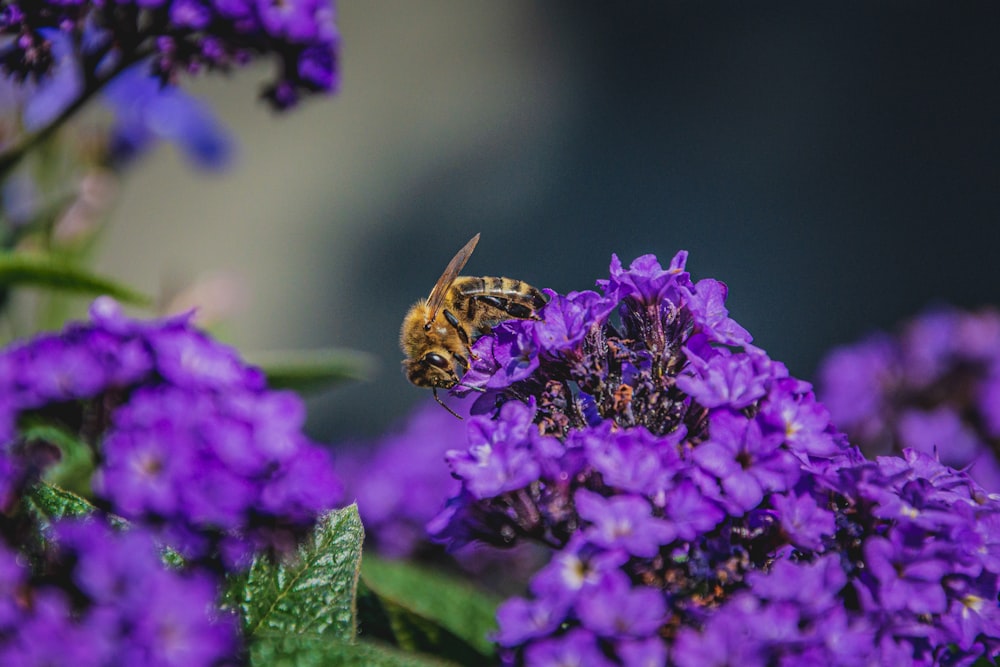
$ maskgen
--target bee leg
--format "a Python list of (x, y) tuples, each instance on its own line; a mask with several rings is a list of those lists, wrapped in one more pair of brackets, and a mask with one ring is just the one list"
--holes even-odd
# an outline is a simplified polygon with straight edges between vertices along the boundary
[(443, 402), (438, 395), (436, 387), (432, 387), (432, 393), (435, 400), (450, 413), (458, 419), (462, 420), (463, 418)]
[(460, 339), (464, 345), (468, 346), (470, 341), (469, 342), (468, 334), (455, 315), (448, 310), (444, 310), (443, 313), (446, 320), (456, 331), (458, 334)]
[(524, 304), (515, 302), (504, 298), (497, 297), (490, 295), (482, 295), (474, 297), (479, 300), (497, 309), (505, 312), (513, 318), (524, 319), (532, 318), (534, 314), (532, 309)]

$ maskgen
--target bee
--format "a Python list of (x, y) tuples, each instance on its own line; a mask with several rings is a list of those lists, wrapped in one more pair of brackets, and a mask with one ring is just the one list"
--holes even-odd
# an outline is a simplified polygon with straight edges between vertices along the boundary
[(459, 383), (461, 374), (468, 370), (472, 344), (499, 323), (509, 319), (538, 319), (537, 313), (549, 299), (535, 288), (519, 280), (503, 277), (458, 276), (480, 240), (477, 233), (452, 259), (426, 299), (414, 304), (404, 318), (400, 333), (400, 345), (407, 358), (403, 362), (403, 369), (410, 382), (419, 387), (431, 387), (436, 401), (455, 416), (461, 418), (438, 398), (437, 390), (451, 388)]

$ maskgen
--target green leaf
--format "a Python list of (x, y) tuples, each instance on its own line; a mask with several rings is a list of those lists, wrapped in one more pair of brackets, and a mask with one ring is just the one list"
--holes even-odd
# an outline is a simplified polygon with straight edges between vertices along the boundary
[(290, 564), (273, 562), (270, 558), (258, 557), (251, 566), (241, 592), (229, 594), (238, 596), (245, 637), (252, 640), (267, 634), (269, 642), (276, 639), (319, 638), (352, 641), (356, 635), (355, 600), (364, 532), (355, 505), (329, 513), (322, 518), (310, 538), (300, 546), (296, 558)]
[(248, 355), (249, 362), (260, 367), (266, 375), (270, 387), (276, 389), (291, 389), (301, 393), (314, 393), (346, 381), (369, 379), (373, 373), (376, 363), (371, 355), (356, 350), (333, 348), (312, 350), (284, 351), (265, 352)]
[(405, 652), (374, 642), (345, 643), (341, 641), (312, 637), (279, 637), (266, 636), (253, 643), (250, 649), (250, 665), (256, 667), (455, 667), (456, 663), (442, 661), (432, 657)]
[(79, 496), (60, 488), (43, 482), (39, 482), (27, 490), (22, 498), (20, 509), (28, 523), (24, 532), (19, 538), (17, 546), (24, 553), (38, 555), (43, 554), (48, 549), (51, 524), (60, 519), (86, 516), (95, 512), (96, 508)]
[(392, 642), (403, 648), (441, 655), (464, 664), (486, 664), (494, 660), (495, 648), (488, 636), (496, 630), (495, 613), (499, 599), (455, 578), (401, 561), (389, 561), (366, 556), (361, 567), (365, 588), (359, 599), (361, 630)]
[(121, 301), (138, 305), (150, 305), (152, 299), (112, 279), (90, 272), (82, 267), (53, 255), (5, 252), (0, 254), (0, 288), (26, 286), (39, 287), (73, 292), (90, 296), (109, 295)]
[(62, 518), (85, 516), (94, 512), (96, 508), (82, 497), (53, 485), (41, 482), (29, 488), (24, 500), (30, 508), (38, 517), (43, 526)]

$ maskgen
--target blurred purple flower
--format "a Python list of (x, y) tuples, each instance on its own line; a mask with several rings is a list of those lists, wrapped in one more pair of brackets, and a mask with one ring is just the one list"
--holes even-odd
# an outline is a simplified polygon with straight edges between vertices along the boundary
[(383, 554), (396, 558), (414, 555), (427, 545), (423, 525), (442, 508), (446, 499), (458, 491), (460, 483), (451, 477), (444, 461), (446, 452), (465, 441), (465, 425), (442, 409), (436, 403), (429, 401), (418, 409), (397, 432), (388, 434), (378, 442), (345, 448), (336, 458), (337, 468), (345, 482), (345, 497), (356, 501), (366, 532), (366, 538), (371, 546)]
[(83, 79), (72, 52), (71, 38), (63, 31), (53, 28), (39, 30), (39, 34), (48, 44), (47, 51), (51, 59), (49, 72), (26, 91), (27, 100), (24, 105), (22, 120), (26, 129), (34, 131), (49, 124), (73, 102), (84, 90)]
[(234, 140), (206, 103), (186, 93), (176, 86), (164, 83), (149, 73), (148, 63), (140, 63), (124, 71), (108, 84), (104, 91), (104, 99), (115, 114), (115, 123), (112, 129), (111, 148), (112, 160), (127, 161), (146, 150), (153, 141), (159, 139), (177, 144), (192, 164), (206, 169), (220, 170), (230, 166), (234, 156)]
[(236, 617), (215, 610), (219, 590), (218, 581), (202, 572), (182, 572), (166, 569), (151, 535), (139, 528), (117, 533), (96, 519), (55, 524), (56, 552), (46, 567), (30, 576), (0, 542), (0, 591), (15, 594), (0, 597), (0, 665), (79, 665), (107, 667), (134, 665), (209, 667), (235, 658), (238, 648)]
[(970, 475), (990, 491), (1000, 491), (1000, 313), (992, 309), (970, 312), (941, 308), (925, 313), (904, 324), (896, 335), (877, 333), (856, 344), (835, 349), (826, 357), (819, 370), (819, 395), (830, 410), (834, 423), (857, 445), (870, 455), (897, 453), (907, 448), (938, 454), (942, 461), (957, 468), (969, 468)]

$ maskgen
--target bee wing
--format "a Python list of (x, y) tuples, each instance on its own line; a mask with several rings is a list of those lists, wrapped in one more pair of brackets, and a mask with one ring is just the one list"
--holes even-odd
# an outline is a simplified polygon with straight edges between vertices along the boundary
[(443, 301), (450, 287), (464, 267), (476, 246), (480, 237), (478, 232), (452, 259), (433, 288), (427, 300), (428, 316), (427, 323), (431, 322), (436, 318), (437, 312)]

